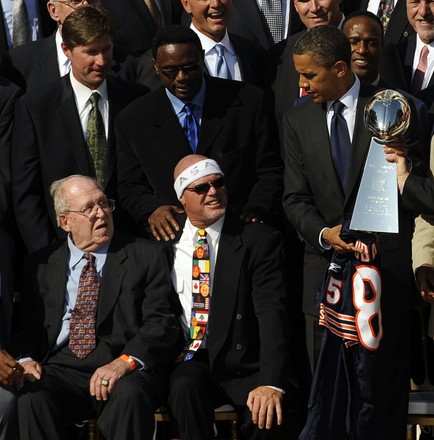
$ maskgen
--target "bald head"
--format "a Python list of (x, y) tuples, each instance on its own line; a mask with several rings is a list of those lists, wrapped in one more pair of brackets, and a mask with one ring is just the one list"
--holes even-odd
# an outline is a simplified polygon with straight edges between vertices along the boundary
[(179, 175), (189, 167), (200, 161), (208, 159), (207, 158), (207, 157), (200, 155), (195, 154), (191, 154), (191, 155), (186, 156), (179, 161), (174, 170), (174, 180), (176, 180)]
[(225, 214), (227, 203), (227, 197), (223, 173), (216, 161), (200, 155), (189, 155), (180, 160), (176, 166), (174, 172), (174, 188), (178, 196), (190, 221), (195, 227), (202, 228), (206, 228), (212, 224)]

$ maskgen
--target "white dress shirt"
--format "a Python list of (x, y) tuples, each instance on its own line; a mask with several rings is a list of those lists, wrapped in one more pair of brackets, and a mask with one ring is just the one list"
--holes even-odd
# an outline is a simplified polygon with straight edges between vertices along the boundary
[(86, 137), (86, 132), (89, 115), (92, 106), (89, 100), (90, 96), (95, 92), (99, 93), (101, 97), (98, 103), (98, 107), (101, 113), (105, 128), (106, 139), (108, 136), (108, 128), (109, 106), (107, 87), (106, 79), (97, 90), (92, 90), (77, 81), (71, 71), (69, 75), (72, 87), (74, 92), (77, 109), (82, 127), (84, 137)]
[[(367, 10), (371, 12), (376, 15), (377, 15), (381, 0), (369, 0)], [(394, 0), (394, 6), (396, 6), (397, 0)]]
[(62, 77), (69, 73), (71, 69), (71, 64), (69, 59), (65, 54), (61, 46), (62, 40), (59, 29), (56, 32), (55, 38), (57, 57), (58, 65), (61, 78)]
[[(216, 76), (217, 57), (217, 53), (215, 49), (216, 42), (202, 33), (191, 23), (191, 28), (198, 36), (201, 42), (205, 57), (205, 64), (211, 76)], [(240, 67), (235, 50), (229, 38), (227, 30), (226, 29), (225, 37), (218, 43), (224, 46), (225, 50), (224, 56), (231, 76), (231, 79), (241, 81), (243, 80)]]

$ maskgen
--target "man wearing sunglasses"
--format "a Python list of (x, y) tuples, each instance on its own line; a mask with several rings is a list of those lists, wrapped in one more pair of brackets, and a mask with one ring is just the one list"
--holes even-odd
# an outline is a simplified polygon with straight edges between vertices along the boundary
[[(197, 439), (206, 440), (213, 438), (214, 408), (230, 402), (239, 412), (243, 433), (250, 439), (280, 439), (283, 434), (283, 402), (284, 392), (291, 400), (293, 386), (287, 374), (289, 322), (286, 313), (286, 297), (283, 272), (282, 238), (279, 232), (261, 223), (245, 224), (227, 212), (228, 197), (224, 174), (217, 162), (200, 155), (188, 155), (179, 162), (174, 171), (174, 189), (188, 217), (171, 249), (173, 255), (172, 282), (182, 309), (181, 322), (185, 337), (185, 346), (179, 356), (171, 376), (168, 402), (171, 414), (173, 437), (189, 440)], [(198, 240), (197, 231), (208, 240), (194, 250)], [(191, 277), (199, 279), (200, 288), (196, 289)]]
[(171, 240), (180, 228), (175, 216), (183, 212), (172, 186), (172, 170), (181, 158), (192, 153), (205, 153), (211, 158), (218, 159), (227, 179), (230, 195), (229, 209), (248, 221), (261, 221), (270, 222), (276, 219), (280, 210), (281, 178), (281, 165), (272, 117), (265, 103), (264, 92), (243, 82), (225, 80), (204, 75), (203, 50), (199, 39), (195, 32), (182, 26), (168, 26), (157, 35), (153, 49), (154, 67), (163, 86), (131, 104), (116, 119), (116, 132), (118, 155), (119, 191), (123, 205), (134, 219), (149, 226), (151, 234), (158, 240)]
[(114, 201), (107, 198), (99, 184), (90, 177), (75, 175), (54, 182), (51, 187), (58, 223), (68, 235), (67, 239), (41, 250), (28, 259), (24, 277), (26, 281), (18, 308), (14, 354), (20, 358), (20, 364), (26, 374), (18, 401), (20, 440), (65, 439), (68, 426), (89, 418), (98, 418), (98, 425), (107, 440), (151, 439), (154, 431), (154, 411), (164, 401), (167, 384), (168, 366), (177, 354), (178, 326), (174, 315), (169, 308), (169, 298), (171, 290), (169, 268), (164, 250), (152, 242), (115, 232), (112, 212), (115, 207)]

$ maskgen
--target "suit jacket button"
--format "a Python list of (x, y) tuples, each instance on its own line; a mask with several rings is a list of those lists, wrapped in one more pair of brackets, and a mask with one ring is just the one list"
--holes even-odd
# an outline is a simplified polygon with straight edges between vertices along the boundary
[(236, 317), (237, 320), (241, 320), (242, 319), (242, 315), (241, 314), (237, 314)]
[(237, 344), (236, 349), (237, 350), (239, 351), (242, 350), (242, 345), (241, 344)]

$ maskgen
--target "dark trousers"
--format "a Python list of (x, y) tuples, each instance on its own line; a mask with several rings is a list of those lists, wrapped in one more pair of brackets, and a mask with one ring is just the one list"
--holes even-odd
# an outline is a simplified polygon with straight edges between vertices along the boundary
[[(172, 424), (172, 435), (185, 440), (208, 440), (214, 438), (214, 409), (224, 404), (231, 403), (237, 411), (242, 434), (242, 438), (256, 440), (275, 440), (282, 439), (289, 440), (293, 438), (284, 433), (283, 428), (276, 427), (276, 421), (274, 421), (272, 430), (260, 430), (252, 423), (250, 412), (246, 406), (237, 406), (229, 396), (231, 391), (225, 389), (225, 385), (219, 383), (211, 377), (206, 350), (200, 350), (192, 360), (178, 364), (172, 372), (169, 383), (169, 390), (168, 407)], [(247, 402), (247, 396), (242, 400)]]
[(27, 383), (20, 395), (18, 401), (20, 440), (30, 440), (47, 439), (60, 440), (66, 438), (67, 427), (74, 423), (85, 419), (98, 417), (98, 425), (107, 440), (129, 440), (134, 439), (151, 440), (154, 432), (154, 411), (159, 404), (150, 375), (142, 371), (137, 371), (125, 376), (117, 382), (107, 402), (99, 401), (90, 396), (89, 385), (91, 374), (64, 366), (56, 365), (46, 365), (41, 380), (33, 383)]

